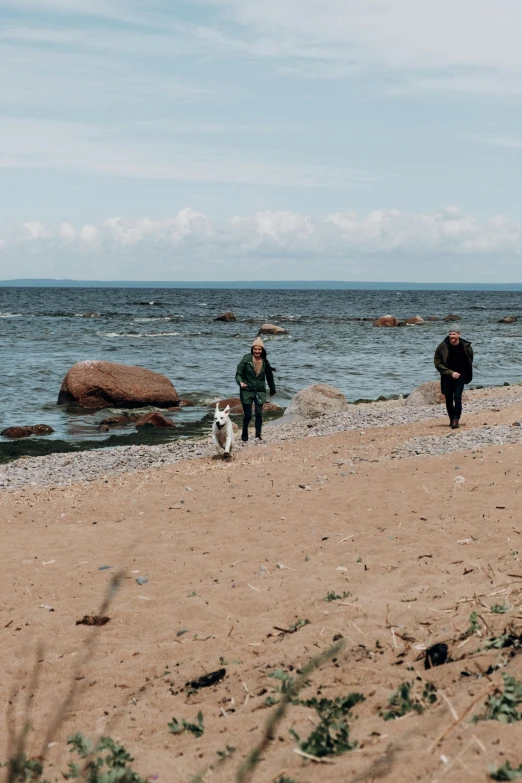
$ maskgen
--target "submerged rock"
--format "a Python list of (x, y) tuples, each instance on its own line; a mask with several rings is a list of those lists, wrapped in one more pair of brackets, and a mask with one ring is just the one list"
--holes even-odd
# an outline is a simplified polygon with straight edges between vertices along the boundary
[(449, 314), (443, 319), (445, 322), (460, 321), (461, 317), (457, 314)]
[(420, 316), (416, 315), (412, 317), (405, 320), (405, 324), (409, 325), (424, 324), (425, 320)]
[(393, 316), (389, 315), (385, 315), (374, 321), (372, 325), (376, 327), (395, 327), (399, 326), (399, 320)]
[(277, 335), (288, 334), (287, 330), (282, 327), (268, 323), (264, 323), (260, 328), (258, 334)]
[(42, 424), (36, 424), (38, 425), (17, 426), (13, 426), (6, 428), (0, 432), (0, 435), (12, 439), (29, 437), (32, 435), (36, 435), (41, 436), (50, 434), (54, 432), (54, 429), (48, 425)]
[(236, 321), (236, 317), (232, 311), (225, 311), (225, 312), (221, 314), (214, 318), (214, 321), (218, 321), (231, 322)]
[(178, 404), (179, 397), (171, 381), (165, 376), (144, 368), (97, 360), (87, 360), (75, 364), (66, 374), (59, 393), (58, 404), (75, 403), (87, 409), (99, 409), (107, 407), (122, 407), (126, 408), (150, 406), (167, 407)]
[(137, 420), (135, 426), (139, 429), (144, 427), (165, 428), (174, 427), (175, 425), (173, 421), (169, 419), (159, 412), (152, 412), (144, 415)]
[(517, 316), (508, 316), (504, 317), (498, 321), (498, 323), (511, 324), (516, 322), (517, 320)]

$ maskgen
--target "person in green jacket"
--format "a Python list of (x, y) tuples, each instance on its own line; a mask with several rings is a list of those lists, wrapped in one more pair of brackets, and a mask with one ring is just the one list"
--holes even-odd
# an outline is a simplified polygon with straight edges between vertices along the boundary
[(266, 387), (264, 383), (268, 383), (270, 394), (274, 395), (276, 391), (273, 375), (273, 369), (268, 361), (263, 341), (258, 337), (253, 342), (250, 354), (246, 354), (238, 364), (235, 378), (240, 388), (240, 397), (244, 413), (241, 439), (245, 442), (248, 441), (248, 426), (252, 417), (252, 407), (255, 406), (255, 437), (261, 441), (262, 419), (262, 413), (263, 405), (266, 401)]

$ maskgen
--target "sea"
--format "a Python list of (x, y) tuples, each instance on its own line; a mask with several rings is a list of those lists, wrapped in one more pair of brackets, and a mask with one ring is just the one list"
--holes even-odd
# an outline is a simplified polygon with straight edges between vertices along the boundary
[[(432, 361), (435, 348), (447, 333), (449, 324), (439, 319), (422, 325), (387, 329), (373, 327), (370, 320), (389, 313), (401, 319), (417, 315), (442, 319), (450, 313), (459, 314), (463, 338), (471, 340), (475, 353), (475, 377), (472, 385), (490, 386), (522, 381), (522, 291), (380, 290), (313, 290), (251, 289), (0, 287), (0, 342), (2, 354), (0, 430), (7, 426), (46, 423), (54, 429), (53, 435), (12, 442), (0, 437), (0, 462), (21, 456), (136, 443), (152, 443), (199, 437), (210, 432), (212, 420), (211, 401), (237, 395), (235, 368), (265, 321), (285, 327), (288, 334), (265, 338), (267, 351), (275, 371), (277, 394), (273, 401), (284, 407), (299, 389), (318, 382), (337, 386), (351, 402), (407, 394), (420, 383), (438, 378)], [(92, 412), (57, 404), (58, 392), (67, 370), (78, 361), (99, 359), (145, 367), (170, 377), (180, 396), (196, 404), (172, 414), (177, 427), (169, 430), (138, 432), (131, 427), (99, 433), (99, 421), (109, 414), (105, 411)], [(235, 322), (221, 322), (213, 319), (227, 309), (236, 315)], [(516, 315), (520, 321), (510, 325), (498, 323), (503, 316)]]

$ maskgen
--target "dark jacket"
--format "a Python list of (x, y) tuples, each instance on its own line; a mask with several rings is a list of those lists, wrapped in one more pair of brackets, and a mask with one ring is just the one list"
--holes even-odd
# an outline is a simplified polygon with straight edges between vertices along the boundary
[(268, 383), (269, 388), (272, 395), (276, 393), (273, 375), (273, 370), (267, 358), (265, 348), (262, 352), (263, 365), (259, 376), (256, 376), (253, 363), (253, 353), (247, 354), (242, 358), (237, 367), (235, 379), (238, 385), (242, 382), (248, 384), (246, 388), (240, 388), (240, 398), (243, 403), (250, 404), (256, 399), (260, 405), (266, 403), (266, 388), (265, 383)]
[[(447, 367), (447, 363), (449, 356), (449, 346), (450, 344), (449, 337), (446, 337), (444, 341), (440, 343), (435, 352), (434, 359), (434, 363), (436, 368), (441, 375), (441, 389), (443, 394), (450, 390), (450, 386), (449, 381), (452, 377), (453, 370)], [(468, 369), (464, 375), (464, 379), (465, 383), (470, 383), (473, 376), (473, 349), (469, 341), (459, 338), (464, 350), (464, 354), (468, 362)]]

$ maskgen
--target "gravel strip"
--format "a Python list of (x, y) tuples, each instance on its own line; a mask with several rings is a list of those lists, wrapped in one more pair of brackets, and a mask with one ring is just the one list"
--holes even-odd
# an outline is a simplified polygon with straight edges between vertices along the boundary
[(393, 452), (392, 457), (398, 458), (419, 455), (431, 456), (466, 450), (477, 450), (484, 446), (501, 445), (509, 443), (522, 442), (522, 428), (509, 425), (501, 425), (493, 427), (488, 427), (467, 431), (454, 431), (443, 437), (432, 436), (415, 438)]
[[(68, 485), (78, 481), (91, 481), (113, 475), (169, 465), (184, 460), (215, 454), (214, 446), (207, 440), (151, 446), (125, 446), (30, 458), (19, 459), (0, 467), (0, 488), (13, 489), (28, 486)], [(346, 412), (307, 421), (294, 421), (286, 424), (284, 417), (265, 427), (263, 436), (266, 443), (286, 441), (333, 434), (340, 432), (409, 424), (431, 418), (446, 417), (444, 406), (407, 407), (402, 400), (349, 406)], [(461, 449), (471, 449), (484, 445), (522, 441), (522, 430), (505, 425), (455, 433), (448, 437), (432, 437), (418, 438), (409, 442), (395, 452), (396, 458), (420, 454), (441, 454)], [(469, 414), (522, 402), (522, 390), (503, 395), (473, 398), (473, 392), (469, 393), (464, 408)], [(236, 451), (244, 449), (244, 445), (236, 444)]]

